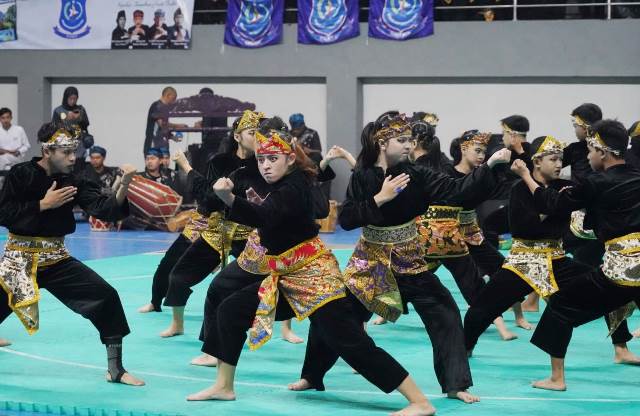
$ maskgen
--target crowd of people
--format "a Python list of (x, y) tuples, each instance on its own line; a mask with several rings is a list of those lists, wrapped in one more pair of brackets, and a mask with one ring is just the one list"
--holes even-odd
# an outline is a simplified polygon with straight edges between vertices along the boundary
[[(172, 309), (171, 321), (161, 338), (184, 334), (184, 309), (195, 285), (217, 270), (207, 290), (200, 336), (202, 348), (191, 364), (218, 367), (213, 385), (188, 396), (186, 400), (235, 400), (234, 379), (244, 343), (256, 351), (272, 337), (275, 321), (310, 318), (310, 328), (300, 378), (289, 385), (289, 390), (325, 390), (324, 377), (340, 357), (382, 392), (399, 391), (409, 403), (394, 416), (432, 415), (436, 411), (408, 371), (366, 333), (366, 323), (377, 314), (376, 324), (398, 321), (411, 304), (424, 325), (433, 350), (435, 375), (444, 395), (470, 404), (481, 400), (469, 390), (473, 386), (471, 358), (483, 332), (493, 323), (504, 341), (516, 339), (501, 317), (512, 307), (518, 327), (533, 331), (522, 310), (537, 309), (540, 297), (548, 303), (530, 341), (550, 356), (551, 376), (533, 383), (533, 388), (566, 391), (564, 362), (574, 327), (604, 317), (603, 335), (610, 332), (615, 364), (640, 364), (640, 359), (626, 345), (633, 338), (626, 321), (640, 297), (640, 121), (626, 128), (619, 121), (603, 118), (601, 108), (588, 102), (570, 112), (577, 141), (567, 145), (550, 135), (529, 138), (530, 121), (520, 114), (500, 119), (501, 135), (469, 129), (451, 142), (450, 159), (443, 154), (436, 133), (438, 118), (434, 113), (416, 112), (411, 116), (390, 110), (364, 126), (358, 158), (336, 145), (323, 154), (317, 133), (305, 126), (303, 114), (291, 115), (288, 126), (282, 119), (249, 110), (235, 120), (217, 152), (199, 173), (181, 151), (173, 152), (173, 160), (187, 176), (187, 187), (197, 204), (184, 229), (164, 255), (154, 274), (149, 302), (138, 310), (142, 313), (160, 312), (163, 305)], [(122, 339), (130, 332), (118, 294), (107, 282), (65, 251), (64, 236), (74, 232), (73, 205), (104, 221), (119, 221), (128, 215), (127, 193), (137, 172), (127, 164), (119, 171), (105, 166), (106, 149), (87, 143), (88, 118), (71, 89), (55, 119), (37, 133), (43, 156), (12, 166), (0, 197), (0, 224), (10, 229), (0, 267), (0, 322), (14, 311), (30, 334), (38, 330), (38, 290), (44, 288), (95, 325), (107, 350), (107, 381), (138, 386), (145, 383), (125, 370), (122, 361)], [(340, 158), (353, 169), (338, 223), (346, 230), (361, 229), (360, 237), (343, 271), (332, 252), (319, 237), (317, 219), (327, 217), (329, 206), (325, 185), (336, 176), (331, 167)], [(153, 134), (145, 148), (145, 178), (171, 184), (172, 172), (165, 166), (170, 154), (157, 147)], [(465, 315), (436, 274), (439, 267), (448, 268), (469, 307)], [(513, 243), (506, 257), (498, 250), (496, 235), (510, 231)], [(74, 175), (81, 146), (89, 149), (90, 168)], [(288, 325), (283, 336), (291, 342), (301, 342)], [(571, 178), (561, 179), (562, 168), (571, 166)], [(404, 342), (419, 342), (408, 333)], [(176, 93), (166, 88), (162, 96)]]

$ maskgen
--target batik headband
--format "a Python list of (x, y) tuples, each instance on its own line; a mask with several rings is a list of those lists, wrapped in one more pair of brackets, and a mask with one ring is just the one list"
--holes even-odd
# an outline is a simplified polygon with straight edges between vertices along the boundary
[(404, 137), (412, 137), (411, 124), (403, 113), (383, 122), (381, 127), (373, 136), (374, 141), (387, 141), (393, 138)]
[(504, 131), (504, 132), (509, 133), (526, 136), (527, 132), (523, 132), (517, 131), (509, 127), (507, 124), (503, 123), (501, 125)]
[(244, 130), (254, 128), (258, 128), (259, 126), (260, 120), (266, 117), (264, 113), (260, 112), (256, 112), (249, 110), (245, 110), (239, 122), (237, 127), (234, 131), (235, 133), (239, 133)]
[(622, 152), (619, 150), (614, 149), (608, 146), (601, 137), (598, 132), (594, 135), (586, 138), (587, 144), (591, 146), (604, 152), (609, 152), (613, 154), (618, 157), (620, 157)]
[(282, 138), (279, 132), (272, 129), (266, 136), (259, 132), (256, 132), (255, 138), (258, 146), (256, 150), (256, 154), (261, 155), (271, 155), (282, 154), (287, 155), (293, 153), (293, 149), (292, 145)]
[(565, 146), (565, 144), (559, 141), (552, 136), (546, 136), (542, 143), (531, 157), (532, 159), (541, 158), (548, 155), (562, 153)]
[(462, 141), (460, 145), (461, 149), (465, 150), (472, 146), (477, 145), (487, 146), (491, 136), (491, 133), (481, 133), (476, 131), (471, 135), (467, 135), (462, 137)]
[(42, 149), (75, 149), (79, 146), (78, 134), (73, 134), (66, 129), (62, 128), (56, 131), (51, 137), (48, 141), (42, 143)]

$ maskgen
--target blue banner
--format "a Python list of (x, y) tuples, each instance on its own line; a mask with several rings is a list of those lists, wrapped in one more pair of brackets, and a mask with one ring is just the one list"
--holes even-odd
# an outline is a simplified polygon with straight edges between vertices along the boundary
[(298, 42), (304, 44), (329, 44), (339, 42), (359, 35), (359, 4), (358, 0), (298, 0)]
[(413, 38), (425, 37), (433, 34), (433, 19), (434, 13), (433, 0), (370, 0), (369, 23), (369, 36), (375, 38), (393, 40), (405, 40)]
[(282, 38), (284, 6), (284, 0), (229, 0), (227, 12), (227, 17), (225, 30), (224, 43), (230, 45), (245, 48), (257, 48), (280, 43)]

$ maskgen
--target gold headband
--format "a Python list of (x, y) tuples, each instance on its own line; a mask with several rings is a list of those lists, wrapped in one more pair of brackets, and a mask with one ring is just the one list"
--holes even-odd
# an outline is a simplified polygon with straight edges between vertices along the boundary
[(572, 123), (581, 127), (588, 129), (591, 127), (590, 124), (585, 121), (579, 116), (575, 115), (576, 116), (572, 116)]
[(531, 157), (533, 159), (537, 158), (541, 158), (548, 155), (562, 153), (565, 146), (565, 144), (556, 139), (552, 136), (546, 136), (542, 143)]
[(42, 148), (45, 149), (75, 149), (79, 146), (79, 141), (77, 138), (78, 134), (73, 134), (67, 130), (62, 128), (56, 131), (47, 142), (42, 142)]
[(436, 127), (439, 121), (439, 119), (437, 115), (433, 113), (428, 113), (421, 119), (425, 122), (430, 125), (434, 127)]
[(238, 133), (244, 130), (254, 128), (258, 128), (259, 126), (260, 120), (266, 117), (264, 113), (260, 112), (256, 112), (249, 110), (245, 110), (239, 122), (237, 127), (233, 132)]
[(491, 136), (491, 133), (481, 133), (479, 132), (474, 134), (474, 135), (467, 139), (462, 139), (460, 146), (463, 151), (472, 146), (475, 145), (487, 146)]
[(618, 157), (620, 157), (622, 152), (619, 150), (613, 149), (606, 144), (599, 134), (600, 133), (595, 133), (595, 135), (586, 138), (587, 144), (591, 146), (604, 152), (609, 152), (613, 154)]
[(268, 137), (257, 131), (255, 137), (258, 145), (255, 154), (269, 154), (273, 155), (278, 154), (283, 154), (287, 155), (293, 153), (293, 149), (292, 145), (282, 138), (279, 133), (272, 129), (268, 134)]
[(404, 137), (412, 137), (412, 130), (411, 123), (409, 122), (404, 114), (400, 114), (392, 119), (386, 123), (374, 134), (373, 139), (375, 141), (387, 141), (393, 138)]
[(504, 123), (501, 123), (502, 129), (503, 127), (504, 132), (521, 135), (526, 136), (527, 132), (521, 132), (514, 130)]

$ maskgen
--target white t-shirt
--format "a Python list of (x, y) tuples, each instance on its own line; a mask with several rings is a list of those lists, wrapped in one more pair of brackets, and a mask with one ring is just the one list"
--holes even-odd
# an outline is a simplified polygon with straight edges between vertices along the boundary
[(6, 131), (0, 124), (0, 149), (4, 150), (13, 151), (17, 150), (20, 154), (18, 157), (8, 153), (0, 155), (0, 170), (9, 170), (12, 166), (25, 160), (25, 156), (30, 147), (29, 141), (23, 128), (14, 124)]

